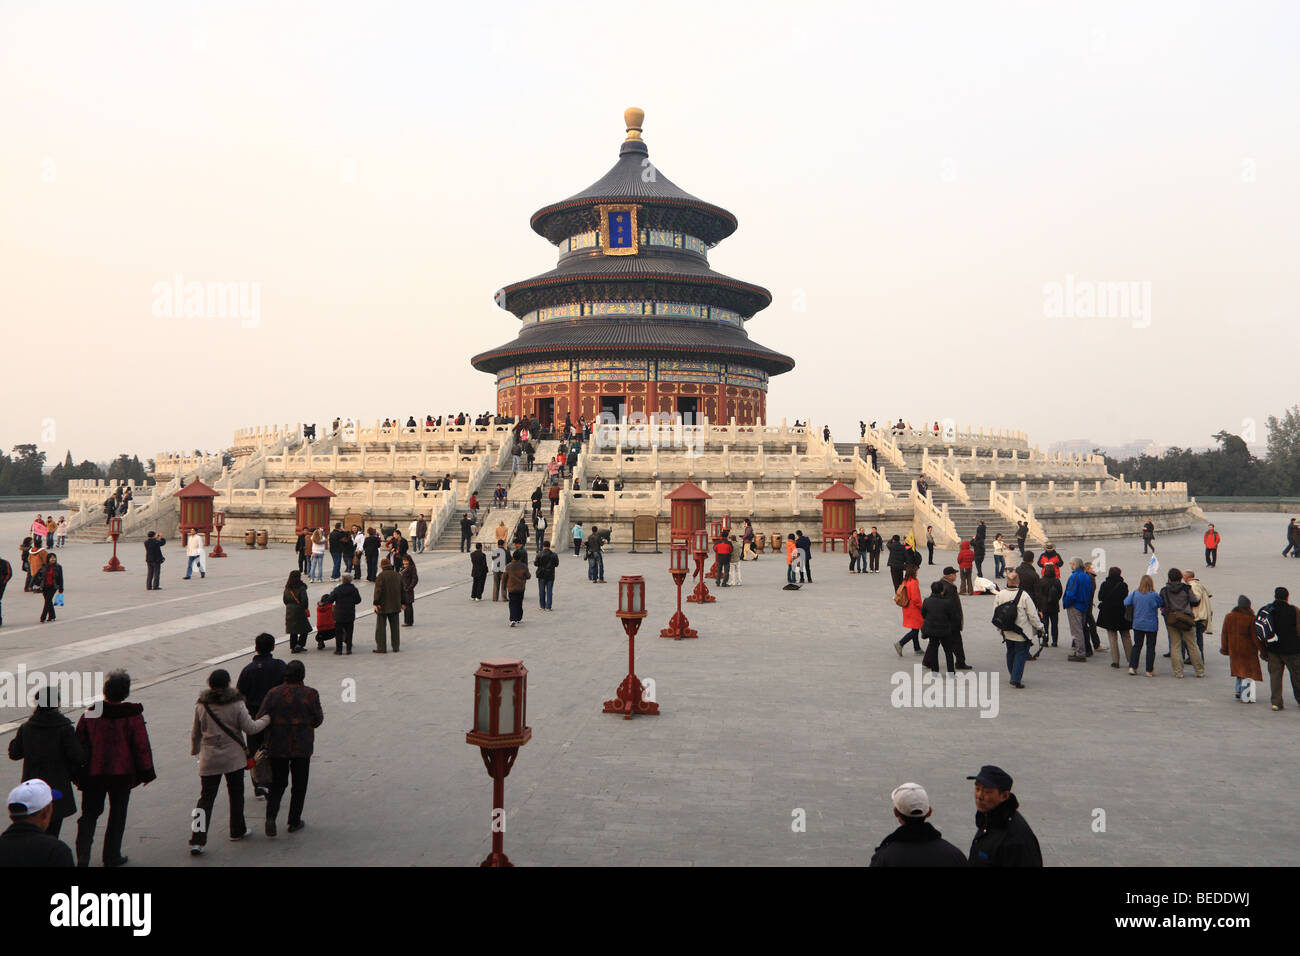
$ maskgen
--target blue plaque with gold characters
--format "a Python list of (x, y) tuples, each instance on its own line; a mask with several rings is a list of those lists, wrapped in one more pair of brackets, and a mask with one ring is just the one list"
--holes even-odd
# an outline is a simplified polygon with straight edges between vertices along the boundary
[(633, 255), (638, 252), (639, 236), (637, 222), (637, 205), (602, 205), (596, 207), (600, 217), (599, 237), (601, 250), (606, 255)]

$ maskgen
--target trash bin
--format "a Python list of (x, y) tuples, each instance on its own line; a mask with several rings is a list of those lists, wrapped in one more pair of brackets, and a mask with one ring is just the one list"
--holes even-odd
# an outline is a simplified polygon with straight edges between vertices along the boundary
[(775, 533), (771, 533), (770, 540), (771, 549), (774, 554), (779, 554), (781, 551), (781, 539), (779, 534)]
[(256, 535), (256, 531), (253, 529), (247, 529), (244, 535), (244, 544), (247, 549), (253, 549), (255, 545)]
[(268, 529), (262, 529), (257, 534), (256, 542), (258, 549), (266, 549), (268, 544)]
[(765, 539), (762, 534), (757, 534), (756, 532), (754, 539), (756, 553), (762, 554), (765, 549)]

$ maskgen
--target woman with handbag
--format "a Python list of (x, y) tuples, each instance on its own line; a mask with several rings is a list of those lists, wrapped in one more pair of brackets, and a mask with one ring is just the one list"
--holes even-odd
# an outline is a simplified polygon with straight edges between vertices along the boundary
[(250, 716), (243, 695), (231, 687), (231, 676), (223, 669), (217, 669), (209, 676), (207, 690), (198, 697), (191, 732), (191, 754), (197, 757), (201, 788), (199, 799), (191, 819), (189, 845), (191, 856), (200, 855), (204, 849), (221, 780), (225, 777), (230, 807), (230, 839), (235, 842), (248, 834), (244, 813), (244, 773), (251, 763), (243, 734), (257, 734), (270, 724), (270, 716), (255, 720)]
[[(1129, 592), (1128, 584), (1123, 580), (1121, 568), (1111, 566), (1108, 571), (1107, 577), (1098, 588), (1098, 609), (1096, 621), (1097, 628), (1106, 629), (1113, 669), (1121, 667), (1121, 660), (1127, 662), (1132, 656), (1131, 628), (1132, 608), (1125, 606), (1125, 599)], [(1121, 638), (1123, 645), (1123, 659), (1118, 655)]]
[(283, 602), (286, 608), (286, 630), (290, 638), (290, 652), (295, 653), (306, 650), (306, 639), (312, 629), (308, 613), (308, 589), (301, 579), (300, 573), (296, 570), (290, 573), (283, 594)]

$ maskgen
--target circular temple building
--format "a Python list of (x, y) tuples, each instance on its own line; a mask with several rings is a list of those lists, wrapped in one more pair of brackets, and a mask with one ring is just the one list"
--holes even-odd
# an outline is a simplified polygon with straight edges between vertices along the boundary
[(748, 424), (766, 420), (766, 394), (769, 377), (794, 368), (794, 359), (750, 341), (745, 322), (772, 302), (768, 289), (722, 275), (708, 267), (707, 250), (737, 230), (735, 215), (682, 191), (651, 164), (641, 133), (643, 111), (626, 110), (627, 138), (612, 169), (585, 191), (536, 211), (531, 220), (532, 229), (558, 247), (558, 265), (549, 272), (508, 285), (498, 293), (498, 303), (524, 324), (515, 340), (472, 357), (474, 368), (497, 376), (497, 411), (504, 416), (534, 415), (543, 423), (597, 419), (601, 415), (680, 414), (687, 425), (702, 420)]

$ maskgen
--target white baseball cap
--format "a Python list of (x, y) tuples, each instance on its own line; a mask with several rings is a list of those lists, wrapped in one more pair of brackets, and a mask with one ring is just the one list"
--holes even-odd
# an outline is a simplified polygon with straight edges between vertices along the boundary
[(894, 808), (903, 816), (914, 817), (924, 817), (931, 807), (927, 793), (920, 785), (912, 782), (908, 782), (900, 785), (892, 791), (891, 796)]
[(30, 816), (39, 812), (56, 800), (61, 799), (62, 794), (52, 789), (43, 779), (35, 778), (23, 782), (17, 787), (10, 791), (8, 798), (9, 815), (14, 818)]

